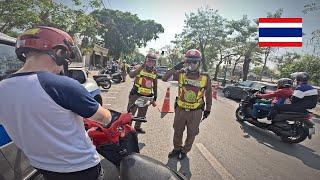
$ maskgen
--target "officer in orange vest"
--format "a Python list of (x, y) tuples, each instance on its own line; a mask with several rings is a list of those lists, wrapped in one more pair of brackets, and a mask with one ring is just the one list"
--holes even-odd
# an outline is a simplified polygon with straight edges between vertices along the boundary
[[(168, 157), (171, 158), (176, 157), (179, 159), (184, 159), (187, 155), (191, 148), (196, 136), (199, 132), (199, 128), (200, 122), (209, 116), (211, 110), (212, 100), (212, 92), (211, 81), (208, 74), (200, 72), (200, 65), (202, 57), (200, 51), (195, 49), (191, 49), (186, 52), (185, 57), (185, 61), (178, 64), (172, 69), (167, 72), (161, 80), (166, 81), (172, 77), (174, 81), (178, 81), (178, 97), (176, 98), (175, 109), (175, 116), (173, 125), (174, 129), (174, 134), (173, 141), (174, 149), (169, 153)], [(187, 136), (184, 145), (182, 141), (185, 128), (187, 126)], [(186, 68), (183, 69), (185, 63)]]
[[(153, 97), (154, 102), (152, 103), (154, 107), (157, 97), (157, 80), (156, 65), (157, 57), (155, 53), (151, 52), (150, 52), (146, 55), (146, 59), (143, 65), (141, 66), (136, 67), (136, 69), (130, 72), (129, 75), (131, 78), (135, 78), (133, 87), (130, 93), (129, 98), (128, 108), (141, 96)], [(138, 112), (137, 116), (140, 117), (145, 117), (147, 112), (148, 107), (144, 107), (142, 108), (138, 108)], [(144, 134), (145, 132), (141, 127), (141, 122), (136, 122), (135, 125), (135, 130), (139, 133), (140, 133)], [(136, 112), (138, 107), (134, 107), (131, 111), (134, 115)]]

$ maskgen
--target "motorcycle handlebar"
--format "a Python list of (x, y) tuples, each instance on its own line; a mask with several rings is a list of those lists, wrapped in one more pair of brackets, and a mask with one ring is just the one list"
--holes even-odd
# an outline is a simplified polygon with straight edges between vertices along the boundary
[(148, 121), (144, 118), (146, 117), (135, 117), (131, 120), (133, 121), (140, 122), (146, 122)]

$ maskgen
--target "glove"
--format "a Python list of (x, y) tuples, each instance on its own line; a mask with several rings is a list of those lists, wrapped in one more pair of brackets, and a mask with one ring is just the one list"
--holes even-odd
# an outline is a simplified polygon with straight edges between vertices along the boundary
[(181, 62), (179, 63), (174, 66), (174, 70), (181, 70), (184, 66), (184, 62)]
[(211, 111), (205, 110), (203, 114), (203, 116), (202, 120), (206, 119), (209, 115), (210, 115)]

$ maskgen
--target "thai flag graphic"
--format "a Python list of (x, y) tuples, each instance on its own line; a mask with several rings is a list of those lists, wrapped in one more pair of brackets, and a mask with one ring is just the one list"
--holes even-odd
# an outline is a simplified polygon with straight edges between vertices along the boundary
[(302, 18), (259, 18), (259, 46), (262, 47), (302, 47)]

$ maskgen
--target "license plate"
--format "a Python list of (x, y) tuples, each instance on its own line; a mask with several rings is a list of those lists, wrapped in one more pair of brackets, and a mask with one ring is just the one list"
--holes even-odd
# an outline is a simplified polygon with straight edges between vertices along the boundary
[(313, 128), (309, 128), (309, 135), (315, 134), (315, 127), (311, 127)]

